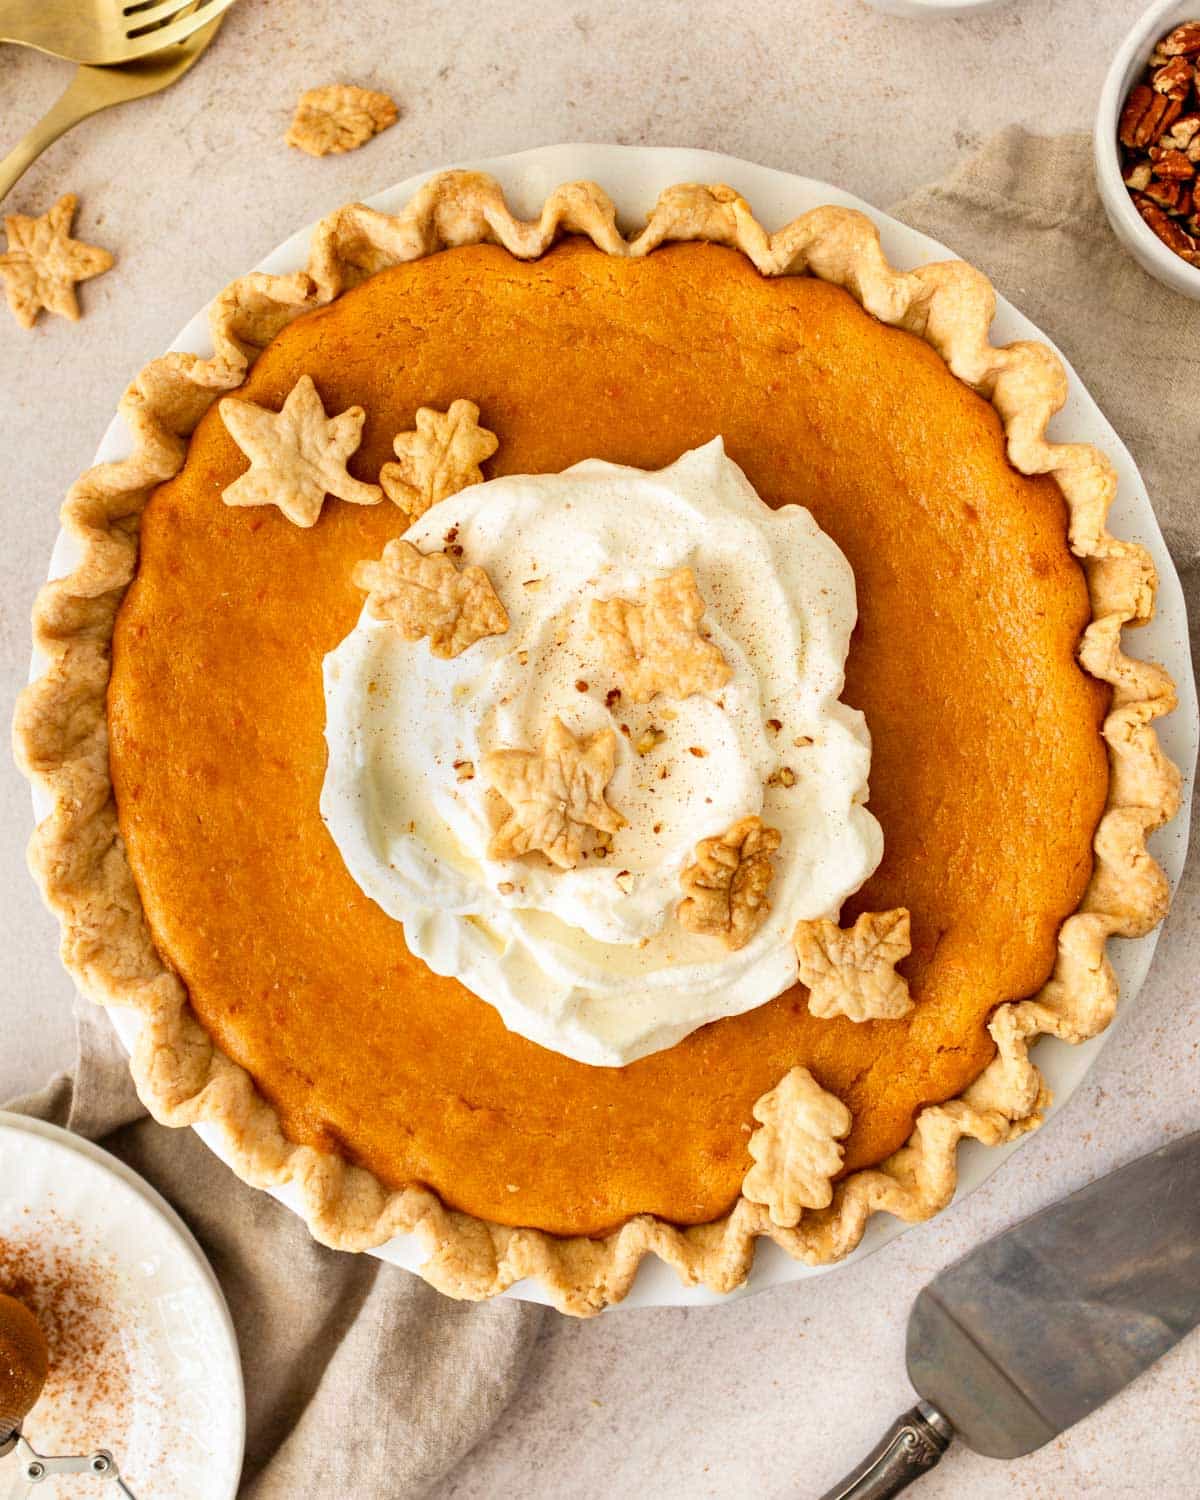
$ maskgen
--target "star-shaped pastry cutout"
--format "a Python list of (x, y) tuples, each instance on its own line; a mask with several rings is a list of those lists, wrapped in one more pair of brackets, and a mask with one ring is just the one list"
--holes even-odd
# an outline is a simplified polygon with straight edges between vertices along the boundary
[(782, 1227), (795, 1227), (805, 1209), (824, 1209), (833, 1201), (832, 1179), (842, 1166), (843, 1148), (837, 1143), (851, 1131), (852, 1114), (838, 1098), (823, 1089), (806, 1069), (797, 1065), (775, 1087), (756, 1102), (752, 1112), (761, 1125), (751, 1136), (747, 1148), (755, 1163), (743, 1180), (743, 1196), (767, 1207), (772, 1221)]
[(901, 908), (879, 913), (863, 913), (849, 930), (827, 920), (803, 921), (795, 929), (794, 942), (799, 964), (799, 980), (809, 988), (809, 1010), (815, 1017), (826, 1019), (840, 1015), (856, 1022), (874, 1019), (896, 1019), (906, 1014), (913, 1006), (907, 981), (895, 971), (895, 965), (911, 952), (909, 910)]
[(79, 199), (74, 194), (65, 194), (42, 217), (17, 214), (6, 217), (7, 252), (0, 254), (0, 275), (5, 279), (8, 304), (20, 326), (32, 329), (42, 308), (76, 322), (80, 316), (75, 284), (105, 272), (114, 264), (114, 256), (108, 251), (71, 238), (70, 230)]
[(223, 491), (223, 501), (230, 506), (276, 505), (296, 526), (311, 527), (319, 517), (326, 494), (354, 504), (376, 504), (383, 498), (381, 487), (360, 482), (348, 473), (345, 460), (359, 448), (365, 415), (363, 408), (356, 405), (329, 419), (310, 375), (301, 376), (278, 414), (244, 399), (226, 397), (218, 404), (223, 422), (240, 449), (250, 460), (250, 469)]
[(404, 539), (398, 538), (388, 543), (379, 562), (362, 562), (354, 569), (354, 583), (369, 593), (367, 608), (374, 618), (396, 622), (406, 640), (415, 641), (428, 636), (432, 654), (441, 658), (454, 658), (484, 637), (502, 634), (509, 629), (509, 619), (485, 569), (471, 565), (459, 570), (453, 559), (444, 552), (424, 554)]
[(782, 843), (779, 831), (763, 824), (758, 816), (750, 816), (732, 825), (722, 836), (702, 840), (695, 847), (695, 862), (682, 871), (679, 879), (685, 894), (677, 908), (677, 918), (683, 927), (695, 932), (720, 938), (731, 951), (741, 949), (761, 926), (771, 909), (766, 894), (773, 876), (772, 857)]
[(660, 692), (681, 700), (695, 693), (716, 691), (734, 675), (721, 650), (699, 631), (705, 606), (691, 569), (684, 567), (646, 584), (640, 600), (632, 601), (618, 597), (591, 601), (589, 621), (592, 633), (600, 639), (605, 658), (627, 700), (636, 703), (647, 702)]
[(397, 462), (384, 465), (379, 476), (385, 494), (415, 521), (436, 503), (484, 479), (479, 464), (495, 453), (499, 443), (494, 433), (478, 425), (479, 407), (467, 400), (455, 400), (445, 414), (427, 406), (416, 411), (416, 429), (396, 435), (393, 444)]
[(612, 835), (625, 825), (625, 819), (605, 801), (604, 793), (616, 766), (616, 735), (608, 729), (580, 742), (556, 717), (546, 735), (541, 750), (502, 749), (488, 753), (482, 760), (483, 775), (507, 805), (507, 816), (494, 835), (488, 852), (492, 859), (512, 859), (538, 850), (560, 869), (572, 869), (581, 859), (587, 830)]

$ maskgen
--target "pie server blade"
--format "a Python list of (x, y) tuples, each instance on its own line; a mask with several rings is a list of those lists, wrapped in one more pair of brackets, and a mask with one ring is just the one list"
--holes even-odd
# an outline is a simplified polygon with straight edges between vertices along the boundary
[(898, 1420), (870, 1456), (823, 1500), (887, 1500), (939, 1461), (955, 1434), (982, 1455), (1014, 1459), (1043, 1445), (1117, 1394), (1200, 1322), (1200, 1131), (1123, 1167), (984, 1244), (944, 1271), (918, 1295), (908, 1322), (906, 1369), (922, 1400)]

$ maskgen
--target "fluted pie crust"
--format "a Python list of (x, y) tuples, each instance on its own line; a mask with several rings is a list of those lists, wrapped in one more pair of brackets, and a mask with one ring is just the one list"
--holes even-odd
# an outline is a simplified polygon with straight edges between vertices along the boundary
[[(93, 1000), (137, 1008), (143, 1019), (132, 1067), (141, 1096), (156, 1118), (169, 1125), (218, 1124), (237, 1172), (255, 1186), (293, 1183), (314, 1236), (335, 1247), (361, 1251), (402, 1233), (417, 1233), (428, 1251), (425, 1279), (453, 1296), (483, 1299), (526, 1277), (539, 1278), (562, 1311), (588, 1316), (626, 1295), (642, 1256), (655, 1252), (688, 1281), (726, 1292), (746, 1278), (757, 1237), (767, 1235), (794, 1257), (815, 1264), (836, 1260), (857, 1246), (870, 1214), (882, 1209), (912, 1223), (940, 1211), (954, 1193), (956, 1144), (965, 1135), (995, 1145), (1038, 1125), (1048, 1095), (1027, 1048), (1043, 1032), (1076, 1043), (1101, 1032), (1113, 1014), (1118, 989), (1104, 950), (1109, 936), (1143, 936), (1163, 917), (1170, 893), (1145, 841), (1178, 807), (1179, 776), (1159, 747), (1152, 721), (1175, 706), (1174, 688), (1163, 670), (1123, 654), (1121, 628), (1151, 618), (1156, 576), (1144, 549), (1110, 536), (1105, 523), (1117, 482), (1109, 461), (1091, 446), (1048, 442), (1046, 425), (1067, 396), (1064, 372), (1051, 350), (1028, 342), (997, 349), (987, 341), (995, 294), (981, 273), (958, 261), (900, 272), (888, 266), (869, 218), (844, 208), (819, 207), (770, 235), (730, 188), (681, 185), (665, 191), (642, 231), (629, 241), (618, 232), (613, 205), (594, 183), (565, 184), (548, 197), (537, 221), (513, 219), (495, 182), (476, 173), (449, 173), (432, 179), (395, 217), (352, 204), (317, 226), (306, 271), (276, 277), (254, 272), (227, 287), (210, 310), (214, 355), (168, 354), (145, 367), (119, 405), (134, 440), (130, 458), (90, 470), (71, 488), (61, 518), (82, 552), (74, 573), (43, 588), (34, 611), (35, 641), (50, 666), (21, 698), (14, 727), (17, 759), (55, 803), (30, 845), (30, 865), (63, 929), (63, 962)], [(566, 1238), (490, 1222), (448, 1208), (424, 1186), (393, 1191), (342, 1156), (291, 1142), (246, 1072), (220, 1051), (192, 1013), (185, 988), (155, 948), (119, 833), (109, 766), (106, 702), (115, 614), (136, 570), (139, 517), (154, 488), (181, 470), (193, 428), (216, 399), (240, 385), (255, 358), (283, 327), (386, 267), (461, 245), (496, 242), (520, 259), (538, 258), (563, 234), (581, 234), (610, 256), (643, 256), (669, 240), (704, 240), (738, 249), (765, 276), (807, 273), (845, 288), (876, 319), (922, 337), (960, 380), (992, 403), (1005, 428), (1010, 462), (1021, 474), (1053, 474), (1068, 505), (1070, 546), (1085, 568), (1093, 617), (1078, 652), (1083, 667), (1113, 689), (1103, 730), (1110, 761), (1109, 801), (1094, 840), (1094, 869), (1079, 910), (1061, 925), (1054, 973), (1036, 996), (1000, 1006), (988, 1025), (998, 1054), (960, 1098), (921, 1110), (909, 1141), (878, 1167), (855, 1171), (836, 1183), (829, 1208), (806, 1211), (795, 1228), (779, 1227), (764, 1206), (741, 1197), (729, 1214), (687, 1229), (641, 1214), (602, 1238)]]

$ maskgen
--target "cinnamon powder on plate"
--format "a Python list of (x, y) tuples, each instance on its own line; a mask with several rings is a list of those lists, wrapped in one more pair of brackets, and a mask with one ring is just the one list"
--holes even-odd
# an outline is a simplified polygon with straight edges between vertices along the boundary
[(32, 1437), (40, 1428), (51, 1424), (59, 1450), (85, 1451), (101, 1442), (107, 1447), (119, 1442), (129, 1428), (131, 1417), (130, 1367), (119, 1324), (119, 1280), (114, 1263), (94, 1246), (84, 1229), (50, 1209), (27, 1212), (19, 1226), (0, 1232), (0, 1290), (24, 1304), (37, 1318), (48, 1346), (49, 1370), (46, 1385), (25, 1426)]

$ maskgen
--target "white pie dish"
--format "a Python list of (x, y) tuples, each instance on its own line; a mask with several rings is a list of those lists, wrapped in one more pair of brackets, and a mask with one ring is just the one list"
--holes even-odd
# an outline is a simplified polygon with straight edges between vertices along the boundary
[[(881, 215), (850, 195), (823, 184), (702, 152), (610, 147), (556, 147), (491, 161), (466, 164), (499, 178), (516, 212), (534, 213), (548, 191), (560, 182), (583, 177), (598, 179), (615, 199), (622, 219), (632, 226), (649, 210), (661, 188), (680, 180), (730, 181), (746, 194), (761, 218), (772, 226), (822, 202), (867, 210), (882, 229), (885, 248), (894, 265), (909, 266), (950, 256), (945, 248)], [(1181, 592), (1136, 471), (1118, 439), (1072, 374), (1068, 407), (1055, 421), (1050, 436), (1094, 441), (1109, 453), (1118, 467), (1123, 487), (1112, 520), (1117, 533), (1147, 545), (1162, 576), (1159, 616), (1139, 636), (1138, 653), (1161, 658), (1178, 681), (1182, 707), (1163, 727), (1164, 748), (1187, 772), (1186, 798), (1196, 751), (1196, 711)], [(682, 1288), (664, 1265), (647, 1259), (625, 1305), (702, 1304), (723, 1300), (700, 1288)], [(1061, 1103), (1080, 1082), (1103, 1039), (1082, 1048), (1043, 1043), (1038, 1057)], [(773, 1246), (762, 1244), (749, 1285), (750, 1290), (836, 1268), (810, 1268), (794, 1262)], [(1114, 960), (1127, 1001), (1136, 993), (1150, 962), (1154, 935), (1138, 942), (1114, 944)], [(1155, 850), (1174, 883), (1179, 876), (1186, 839), (1186, 811), (1156, 839)], [(960, 1157), (960, 1193), (979, 1185), (1004, 1156), (969, 1145)], [(302, 266), (309, 230), (294, 235), (259, 267), (277, 273)], [(1045, 337), (1002, 301), (994, 330), (999, 340)], [(414, 1269), (424, 1257), (415, 1240), (396, 1240), (374, 1253)], [(424, 174), (370, 199), (377, 208), (397, 209), (428, 174)], [(172, 347), (207, 352), (207, 325), (201, 313)], [(128, 438), (119, 420), (111, 426), (98, 455), (100, 462), (122, 455)], [(859, 1256), (901, 1231), (899, 1222), (874, 1219)], [(138, 1016), (116, 1011), (113, 1020), (127, 1046), (137, 1034)], [(64, 573), (72, 561), (60, 543), (52, 568)], [(202, 1137), (221, 1155), (218, 1134), (209, 1127), (199, 1127)], [(521, 1287), (512, 1294), (545, 1301), (539, 1289)], [(284, 1188), (276, 1196), (295, 1207), (293, 1193)]]

